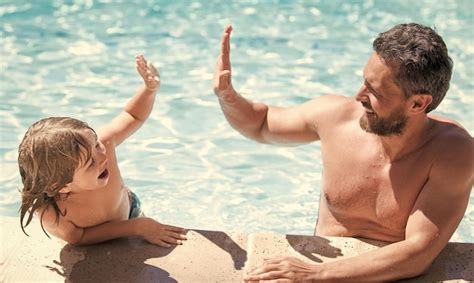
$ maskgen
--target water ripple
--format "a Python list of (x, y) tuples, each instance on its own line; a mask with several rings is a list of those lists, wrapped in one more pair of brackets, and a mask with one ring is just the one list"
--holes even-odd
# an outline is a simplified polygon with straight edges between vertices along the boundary
[[(108, 121), (119, 112), (141, 83), (134, 66), (134, 56), (142, 52), (161, 70), (162, 84), (153, 112), (144, 127), (119, 148), (118, 155), (125, 182), (141, 196), (146, 213), (168, 223), (203, 229), (222, 229), (246, 232), (269, 231), (280, 233), (312, 234), (316, 220), (322, 167), (319, 144), (296, 147), (279, 147), (257, 144), (242, 137), (228, 125), (212, 92), (212, 75), (223, 26), (233, 23), (232, 48), (233, 76), (235, 87), (250, 99), (276, 105), (295, 105), (325, 93), (340, 93), (351, 97), (362, 83), (362, 69), (372, 51), (371, 42), (378, 33), (398, 23), (416, 21), (435, 27), (445, 38), (455, 65), (450, 92), (437, 111), (461, 122), (470, 133), (474, 133), (473, 104), (473, 42), (472, 1), (362, 1), (229, 1), (121, 1), (111, 0), (91, 1), (22, 1), (4, 0), (0, 6), (0, 106), (1, 132), (0, 147), (1, 171), (0, 215), (16, 215), (19, 204), (19, 179), (16, 162), (17, 147), (27, 127), (35, 121), (46, 116), (67, 115), (82, 119), (95, 126)], [(469, 208), (454, 238), (472, 242), (473, 207), (474, 200), (471, 195)]]

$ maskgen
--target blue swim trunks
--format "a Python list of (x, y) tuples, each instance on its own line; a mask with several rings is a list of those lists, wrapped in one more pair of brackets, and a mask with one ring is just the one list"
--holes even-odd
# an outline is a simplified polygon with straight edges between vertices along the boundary
[(141, 203), (137, 195), (131, 191), (129, 189), (128, 194), (129, 192), (130, 206), (129, 219), (136, 218), (142, 215), (141, 204)]

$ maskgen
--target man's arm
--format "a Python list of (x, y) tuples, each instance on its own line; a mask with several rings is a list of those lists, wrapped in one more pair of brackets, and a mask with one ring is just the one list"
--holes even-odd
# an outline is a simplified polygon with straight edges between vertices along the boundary
[(472, 137), (464, 138), (460, 141), (454, 143), (447, 143), (448, 149), (441, 153), (433, 166), (429, 175), (429, 179), (422, 190), (408, 220), (405, 240), (350, 258), (332, 262), (312, 265), (294, 258), (288, 257), (271, 259), (255, 270), (251, 274), (246, 280), (264, 280), (282, 278), (297, 280), (305, 280), (312, 279), (318, 282), (327, 280), (348, 281), (379, 281), (399, 279), (417, 276), (424, 272), (445, 246), (456, 229), (466, 210), (473, 182), (474, 161), (470, 158), (474, 155)]
[[(314, 102), (309, 102), (302, 105), (290, 108), (282, 108), (269, 106), (261, 103), (254, 103), (246, 99), (235, 91), (232, 85), (231, 78), (230, 47), (230, 35), (233, 27), (229, 26), (224, 29), (221, 45), (221, 51), (216, 64), (213, 83), (214, 85), (214, 91), (218, 98), (223, 112), (230, 125), (242, 134), (247, 137), (263, 143), (273, 143), (290, 144), (311, 142), (319, 139), (313, 120)], [(320, 104), (318, 108), (324, 108)]]
[(143, 55), (136, 56), (136, 67), (138, 72), (144, 81), (144, 86), (137, 91), (137, 92), (126, 105), (123, 111), (108, 124), (99, 129), (99, 136), (102, 141), (112, 141), (116, 146), (123, 142), (128, 137), (141, 127), (152, 111), (156, 93), (159, 89), (160, 85), (160, 79), (159, 74), (155, 67), (147, 62)]

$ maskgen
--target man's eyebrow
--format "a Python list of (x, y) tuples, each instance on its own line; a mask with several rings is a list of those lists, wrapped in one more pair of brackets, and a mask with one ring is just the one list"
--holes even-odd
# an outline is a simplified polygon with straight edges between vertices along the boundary
[(370, 89), (368, 90), (372, 90), (370, 91), (375, 92), (374, 88), (371, 85), (367, 80), (366, 75), (366, 68), (364, 68), (363, 72), (362, 77), (364, 81), (364, 85)]

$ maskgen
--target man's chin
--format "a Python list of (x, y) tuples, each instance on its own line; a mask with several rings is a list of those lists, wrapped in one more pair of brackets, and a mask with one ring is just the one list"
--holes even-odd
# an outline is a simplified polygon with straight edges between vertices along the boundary
[(383, 124), (382, 121), (375, 121), (371, 123), (366, 115), (363, 115), (359, 120), (359, 125), (365, 132), (377, 135), (378, 136), (393, 136), (402, 135), (406, 124), (406, 120), (401, 120), (394, 123), (389, 124), (387, 123)]
[(366, 114), (364, 114), (359, 120), (359, 124), (362, 130), (363, 130), (369, 133), (373, 133), (372, 128), (371, 130), (370, 124), (368, 120), (368, 118)]

